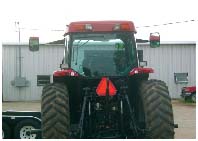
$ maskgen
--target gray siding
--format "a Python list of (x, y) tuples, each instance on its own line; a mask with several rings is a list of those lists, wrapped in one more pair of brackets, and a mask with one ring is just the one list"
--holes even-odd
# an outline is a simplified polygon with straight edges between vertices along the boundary
[[(180, 98), (181, 88), (185, 86), (195, 86), (196, 84), (196, 45), (194, 44), (163, 44), (158, 48), (150, 48), (148, 44), (139, 44), (137, 48), (143, 50), (144, 54), (143, 59), (144, 57), (144, 61), (147, 61), (148, 65), (147, 67), (151, 67), (154, 68), (154, 73), (150, 75), (150, 78), (153, 78), (162, 80), (166, 82), (169, 88), (170, 94), (172, 98)], [(174, 73), (188, 73), (188, 80), (189, 80), (188, 84), (176, 84), (174, 80)]]
[(3, 100), (6, 101), (23, 101), (36, 100), (40, 100), (41, 96), (42, 86), (37, 86), (37, 75), (51, 75), (51, 81), (52, 79), (52, 75), (53, 71), (59, 69), (59, 65), (63, 57), (63, 52), (64, 48), (63, 46), (45, 45), (40, 45), (40, 50), (37, 52), (30, 52), (28, 46), (29, 45), (22, 45), (21, 47), (22, 61), (22, 77), (26, 77), (26, 80), (30, 81), (30, 85), (27, 87), (23, 87), (19, 88), (11, 85), (11, 81), (14, 80), (18, 73), (17, 72), (17, 67), (16, 62), (18, 63), (17, 55), (18, 49), (16, 45), (3, 45)]
[[(2, 52), (3, 78), (3, 101), (21, 101), (40, 100), (43, 86), (37, 86), (37, 75), (51, 75), (51, 82), (52, 80), (52, 75), (53, 71), (59, 69), (59, 65), (63, 57), (63, 52), (64, 48), (63, 45), (40, 45), (40, 50), (37, 52), (30, 52), (27, 45), (21, 45), (22, 51), (22, 77), (26, 77), (26, 78), (30, 83), (29, 87), (25, 87), (19, 88), (11, 85), (11, 81), (15, 79), (18, 74), (17, 70), (18, 62), (17, 56), (18, 50), (17, 45), (9, 45), (4, 44), (2, 49), (3, 53)], [(148, 44), (138, 44), (138, 49), (142, 49), (144, 53), (143, 59), (148, 62), (148, 67), (154, 67), (155, 73), (151, 74), (150, 78), (160, 79), (166, 82), (169, 88), (170, 94), (172, 98), (180, 98), (180, 94), (182, 86), (191, 86), (196, 84), (196, 47), (195, 43), (187, 44), (176, 44), (162, 44), (160, 48), (150, 48)], [(174, 77), (174, 73), (182, 73), (187, 71), (188, 75), (189, 83), (187, 84), (175, 84)]]

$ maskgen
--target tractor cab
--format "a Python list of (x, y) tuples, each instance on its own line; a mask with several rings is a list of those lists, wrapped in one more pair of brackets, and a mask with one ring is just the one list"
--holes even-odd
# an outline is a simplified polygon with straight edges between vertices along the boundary
[[(130, 75), (130, 73), (134, 68), (138, 68), (141, 63), (138, 59), (138, 56), (136, 48), (136, 43), (139, 39), (135, 39), (134, 35), (136, 32), (133, 22), (129, 21), (87, 21), (83, 22), (73, 22), (69, 25), (66, 33), (65, 34), (65, 45), (64, 60), (62, 66), (61, 64), (61, 69), (66, 69), (70, 68), (76, 73), (81, 76), (90, 77), (115, 76), (126, 76)], [(159, 33), (150, 33), (150, 47), (160, 47), (160, 37)]]
[(112, 21), (107, 22), (103, 21), (99, 22), (76, 22), (69, 24), (68, 31), (65, 35), (66, 39), (65, 44), (66, 46), (64, 63), (67, 64), (69, 68), (71, 68), (81, 76), (90, 77), (115, 76), (125, 76), (134, 68), (138, 66), (138, 62), (134, 34), (136, 32), (134, 26), (132, 22)]

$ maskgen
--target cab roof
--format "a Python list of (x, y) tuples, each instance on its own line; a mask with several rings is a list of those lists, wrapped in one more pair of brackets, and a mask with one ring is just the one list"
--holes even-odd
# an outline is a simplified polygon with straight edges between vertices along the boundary
[(65, 34), (73, 33), (78, 32), (105, 32), (122, 31), (128, 31), (136, 33), (136, 30), (133, 22), (131, 21), (80, 21), (76, 22), (71, 22), (68, 26), (68, 28)]

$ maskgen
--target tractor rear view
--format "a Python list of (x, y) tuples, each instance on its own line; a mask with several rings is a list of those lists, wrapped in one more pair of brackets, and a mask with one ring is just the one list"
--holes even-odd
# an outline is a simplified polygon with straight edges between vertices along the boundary
[[(53, 83), (48, 85), (43, 88), (41, 109), (42, 129), (42, 137), (45, 138), (174, 138), (174, 124), (172, 106), (168, 88), (164, 82), (159, 80), (149, 80), (149, 74), (154, 72), (152, 68), (146, 68), (140, 67), (136, 47), (136, 41), (134, 35), (136, 32), (133, 22), (127, 21), (86, 21), (84, 22), (73, 22), (68, 26), (68, 30), (65, 34), (65, 46), (64, 59), (61, 65), (61, 69), (53, 72)], [(151, 36), (150, 39), (151, 46), (159, 46), (159, 36)]]

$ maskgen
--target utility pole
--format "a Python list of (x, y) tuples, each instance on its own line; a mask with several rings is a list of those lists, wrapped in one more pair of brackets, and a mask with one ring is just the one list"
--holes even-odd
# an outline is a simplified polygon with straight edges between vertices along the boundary
[(17, 24), (18, 28), (18, 34), (19, 38), (18, 36), (19, 46), (18, 45), (19, 54), (18, 52), (19, 57), (18, 55), (19, 61), (19, 77), (21, 77), (21, 58), (22, 60), (21, 53), (21, 46), (20, 42), (21, 44), (20, 37), (20, 28), (19, 21), (17, 22), (15, 22), (15, 27)]
[(19, 43), (18, 48), (15, 48), (19, 51), (17, 52), (16, 50), (16, 76), (14, 80), (12, 81), (11, 82), (12, 85), (19, 88), (19, 93), (21, 93), (20, 90), (21, 90), (20, 88), (24, 87), (29, 86), (29, 81), (25, 79), (27, 78), (23, 77), (22, 76), (22, 63), (21, 48), (21, 41), (20, 32), (21, 28), (20, 27), (19, 22), (15, 22), (15, 25), (18, 30), (15, 32), (18, 32), (18, 41)]

